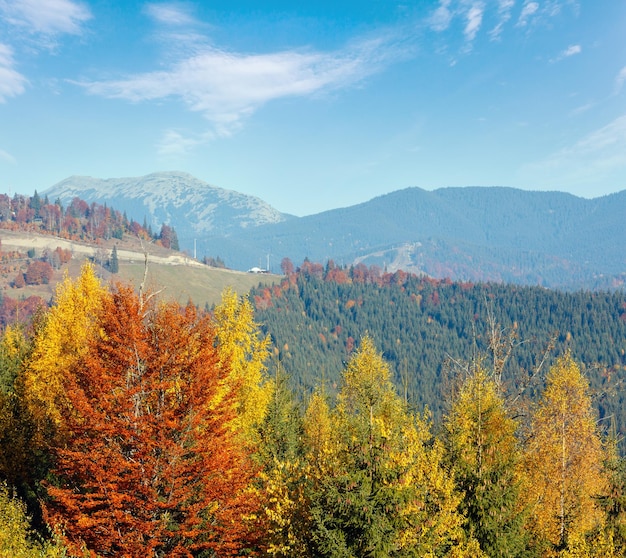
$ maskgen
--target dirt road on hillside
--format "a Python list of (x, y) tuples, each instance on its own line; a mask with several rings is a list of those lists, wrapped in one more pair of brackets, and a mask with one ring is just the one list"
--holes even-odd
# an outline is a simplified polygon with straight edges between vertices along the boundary
[[(0, 238), (3, 250), (17, 249), (23, 252), (33, 248), (38, 256), (45, 250), (54, 250), (58, 247), (69, 250), (73, 253), (89, 256), (96, 256), (99, 249), (109, 252), (111, 248), (100, 247), (72, 241), (53, 236), (26, 233), (4, 230), (0, 230)], [(150, 248), (156, 248), (148, 244), (146, 248), (148, 253), (148, 261), (168, 265), (179, 265), (205, 267), (202, 263), (189, 257), (182, 253), (176, 252), (166, 256), (153, 254)], [(117, 248), (118, 261), (143, 262), (145, 257), (144, 253), (140, 251), (134, 251), (122, 248)]]

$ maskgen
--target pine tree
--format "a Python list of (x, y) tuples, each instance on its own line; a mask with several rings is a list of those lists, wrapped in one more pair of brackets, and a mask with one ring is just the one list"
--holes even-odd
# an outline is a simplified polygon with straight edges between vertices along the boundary
[(527, 543), (524, 528), (524, 511), (521, 502), (521, 453), (516, 436), (517, 425), (505, 408), (503, 397), (498, 384), (491, 374), (484, 369), (481, 364), (476, 364), (469, 372), (444, 422), (445, 439), (448, 465), (453, 474), (457, 487), (464, 494), (459, 508), (466, 519), (465, 527), (469, 535), (477, 540), (485, 553), (491, 557), (512, 557), (525, 555)]
[(40, 210), (42, 205), (41, 199), (36, 189), (33, 196), (30, 200), (30, 207), (34, 212), (34, 216), (39, 218), (40, 214)]
[(258, 443), (256, 457), (261, 467), (258, 479), (261, 503), (265, 518), (265, 531), (264, 542), (266, 555), (281, 557), (304, 557), (310, 555), (306, 542), (310, 528), (308, 517), (308, 508), (305, 495), (307, 473), (303, 464), (303, 434), (302, 417), (292, 392), (289, 388), (287, 378), (279, 365), (271, 382), (273, 387), (265, 418), (259, 427)]
[(480, 556), (480, 550), (475, 542), (466, 541), (461, 527), (462, 519), (457, 510), (459, 499), (451, 479), (447, 477), (442, 466), (443, 447), (430, 436), (427, 420), (413, 418), (394, 391), (388, 366), (375, 349), (371, 339), (365, 336), (359, 349), (349, 361), (344, 372), (336, 407), (328, 416), (326, 403), (319, 397), (312, 400), (305, 425), (310, 451), (311, 485), (309, 499), (311, 507), (313, 554), (319, 556), (444, 556), (449, 550), (459, 556)]
[(119, 271), (119, 263), (117, 251), (116, 246), (113, 246), (113, 248), (111, 254), (109, 266), (109, 271), (114, 274), (117, 274)]

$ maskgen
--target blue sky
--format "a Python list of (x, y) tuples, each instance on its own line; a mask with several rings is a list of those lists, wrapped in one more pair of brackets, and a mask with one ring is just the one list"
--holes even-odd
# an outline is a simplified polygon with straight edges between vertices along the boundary
[(40, 191), (73, 174), (103, 178), (138, 176), (161, 170), (183, 170), (217, 186), (260, 197), (282, 211), (300, 216), (363, 202), (384, 193), (413, 186), (429, 189), (449, 186), (502, 185), (534, 190), (559, 190), (590, 198), (626, 189), (626, 2), (622, 0), (493, 0), (264, 2), (235, 0), (170, 3), (103, 0), (0, 0), (0, 192), (31, 194)]

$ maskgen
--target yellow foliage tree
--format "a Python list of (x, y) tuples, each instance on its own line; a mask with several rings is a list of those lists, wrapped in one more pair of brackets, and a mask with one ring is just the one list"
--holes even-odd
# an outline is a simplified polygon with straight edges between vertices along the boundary
[(5, 329), (0, 338), (0, 392), (6, 394), (15, 393), (15, 381), (17, 377), (24, 358), (29, 348), (29, 344), (21, 327), (17, 326), (8, 325)]
[(33, 342), (33, 349), (26, 363), (24, 374), (24, 391), (29, 407), (36, 417), (50, 419), (58, 428), (61, 419), (60, 407), (67, 405), (64, 386), (64, 376), (74, 363), (87, 352), (89, 338), (97, 333), (95, 328), (97, 312), (107, 291), (98, 278), (92, 265), (85, 263), (77, 280), (73, 280), (67, 275), (57, 287), (54, 303), (35, 334)]
[(272, 384), (267, 381), (265, 363), (269, 355), (270, 339), (261, 335), (258, 324), (254, 320), (254, 310), (247, 297), (240, 297), (231, 288), (227, 288), (222, 294), (221, 302), (215, 309), (214, 313), (220, 365), (230, 370), (227, 384), (240, 386), (237, 402), (237, 416), (232, 423), (232, 428), (241, 434), (244, 440), (252, 443), (256, 436), (255, 429), (264, 419), (272, 393)]
[(476, 541), (467, 540), (462, 528), (462, 517), (457, 509), (460, 500), (452, 480), (443, 468), (444, 448), (430, 433), (430, 423), (426, 418), (414, 418), (394, 390), (388, 365), (377, 351), (371, 338), (366, 335), (345, 369), (336, 407), (331, 412), (322, 396), (313, 396), (305, 420), (305, 430), (309, 454), (310, 478), (310, 505), (313, 555), (322, 556), (482, 556)]
[(466, 518), (465, 529), (470, 535), (478, 540), (483, 550), (490, 556), (514, 557), (527, 555), (525, 532), (523, 528), (524, 509), (521, 503), (522, 482), (521, 451), (516, 435), (517, 425), (506, 410), (498, 382), (480, 363), (472, 367), (465, 379), (444, 421), (444, 429), (449, 465), (459, 489), (464, 495), (460, 508)]
[(525, 463), (529, 482), (528, 494), (530, 507), (529, 527), (537, 547), (543, 556), (565, 556), (584, 555), (584, 538), (602, 528), (604, 516), (597, 497), (606, 490), (607, 480), (603, 467), (605, 457), (588, 390), (588, 383), (569, 353), (559, 359), (548, 373), (546, 388), (532, 420), (530, 436), (526, 451)]
[(51, 542), (44, 542), (32, 531), (29, 518), (26, 513), (26, 507), (4, 484), (0, 484), (0, 558), (62, 558), (67, 556), (66, 550), (62, 544), (55, 541)]

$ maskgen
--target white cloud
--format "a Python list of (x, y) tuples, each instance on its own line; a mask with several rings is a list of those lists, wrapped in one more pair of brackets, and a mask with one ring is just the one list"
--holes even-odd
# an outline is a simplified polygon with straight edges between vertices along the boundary
[(477, 33), (481, 27), (484, 10), (484, 3), (480, 2), (474, 2), (468, 10), (466, 17), (467, 22), (464, 31), (465, 38), (468, 42), (472, 42), (475, 38)]
[(146, 7), (146, 13), (157, 22), (161, 24), (177, 26), (185, 26), (197, 24), (195, 18), (190, 14), (186, 5), (175, 3), (164, 3), (162, 4), (148, 4)]
[(453, 17), (453, 13), (450, 9), (451, 0), (440, 0), (438, 8), (433, 13), (430, 19), (430, 28), (438, 32), (446, 30), (449, 26)]
[(582, 52), (582, 47), (579, 45), (571, 45), (559, 53), (557, 57), (551, 60), (551, 62), (557, 62), (564, 59), (580, 53)]
[(207, 136), (196, 138), (186, 137), (174, 130), (166, 130), (157, 145), (157, 150), (160, 155), (168, 157), (184, 155), (190, 151), (196, 146), (209, 140), (211, 137)]
[(568, 57), (579, 53), (582, 52), (582, 47), (579, 45), (571, 45), (560, 54), (564, 57)]
[(615, 94), (619, 94), (621, 91), (623, 86), (626, 81), (626, 66), (624, 66), (619, 72), (616, 77), (615, 80)]
[(516, 25), (522, 27), (527, 25), (531, 16), (532, 16), (538, 11), (539, 7), (538, 2), (531, 1), (527, 1), (524, 5)]
[(12, 164), (16, 164), (16, 160), (12, 155), (5, 151), (1, 149), (0, 150), (0, 161), (8, 162), (8, 163)]
[(593, 102), (588, 102), (570, 111), (569, 116), (577, 116), (581, 114), (583, 114), (592, 108), (597, 104)]
[(203, 52), (178, 61), (169, 70), (149, 72), (118, 80), (77, 83), (91, 94), (137, 102), (174, 98), (182, 100), (190, 110), (202, 113), (212, 124), (216, 133), (223, 135), (232, 133), (248, 115), (272, 100), (296, 96), (309, 96), (351, 85), (376, 72), (391, 57), (400, 54), (393, 47), (381, 39), (362, 42), (343, 51), (330, 53), (288, 51), (266, 54), (241, 54), (206, 48)]
[(498, 0), (498, 22), (496, 25), (489, 33), (491, 40), (498, 40), (500, 37), (503, 30), (504, 26), (511, 18), (511, 12), (515, 4), (515, 0)]
[(0, 103), (6, 102), (7, 98), (16, 96), (24, 92), (25, 85), (27, 81), (25, 77), (14, 69), (13, 51), (10, 47), (4, 44), (0, 43)]
[(558, 151), (542, 161), (528, 166), (526, 170), (543, 181), (549, 180), (554, 182), (573, 183), (581, 183), (600, 180), (618, 171), (622, 175), (626, 168), (626, 115), (622, 115), (603, 127), (590, 133), (572, 145)]
[(91, 12), (84, 4), (68, 0), (0, 0), (0, 12), (8, 23), (24, 29), (32, 34), (54, 35), (63, 33), (77, 35), (82, 32), (82, 24), (92, 17)]

